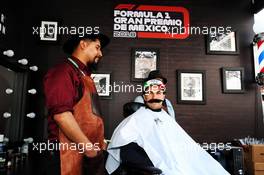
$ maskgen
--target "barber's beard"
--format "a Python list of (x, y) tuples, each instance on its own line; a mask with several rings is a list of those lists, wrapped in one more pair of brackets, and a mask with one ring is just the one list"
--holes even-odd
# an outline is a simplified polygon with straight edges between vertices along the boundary
[(89, 64), (89, 66), (92, 72), (97, 70), (98, 69), (98, 65), (100, 61), (100, 59), (99, 58), (95, 58), (93, 62)]
[(89, 63), (88, 65), (89, 69), (93, 72), (97, 70), (97, 63)]

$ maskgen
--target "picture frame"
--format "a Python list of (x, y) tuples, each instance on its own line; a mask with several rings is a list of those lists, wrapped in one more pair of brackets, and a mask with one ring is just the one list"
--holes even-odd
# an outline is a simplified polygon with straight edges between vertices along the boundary
[(58, 22), (56, 21), (41, 21), (40, 32), (39, 34), (40, 38), (41, 41), (45, 41), (56, 42), (58, 39)]
[(222, 89), (223, 93), (244, 93), (244, 68), (240, 67), (223, 67), (222, 69), (221, 67), (222, 73)]
[(101, 98), (111, 98), (111, 92), (112, 90), (111, 83), (112, 85), (111, 80), (111, 73), (105, 73), (99, 72), (101, 73), (93, 73), (91, 74), (91, 78), (93, 79), (98, 95)]
[(231, 31), (233, 32), (218, 34), (212, 33), (208, 35), (207, 36), (207, 43), (206, 41), (207, 48), (206, 50), (207, 54), (230, 55), (234, 55), (239, 54), (238, 39), (238, 32), (234, 31)]
[(134, 81), (141, 81), (148, 77), (149, 72), (155, 70), (157, 70), (159, 66), (159, 49), (153, 48), (132, 48), (131, 59), (132, 63), (131, 66), (131, 80)]
[(202, 105), (206, 104), (206, 71), (204, 70), (178, 70), (176, 71), (177, 75), (177, 86), (178, 84), (177, 93), (177, 102), (180, 104), (193, 104)]

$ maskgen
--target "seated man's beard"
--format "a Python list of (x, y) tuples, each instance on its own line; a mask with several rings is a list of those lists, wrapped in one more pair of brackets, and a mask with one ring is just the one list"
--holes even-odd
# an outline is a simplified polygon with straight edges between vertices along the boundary
[(160, 99), (152, 99), (148, 101), (145, 102), (150, 103), (159, 103), (164, 101)]
[(98, 63), (94, 63), (96, 62), (89, 64), (89, 66), (92, 72), (97, 70), (98, 67)]

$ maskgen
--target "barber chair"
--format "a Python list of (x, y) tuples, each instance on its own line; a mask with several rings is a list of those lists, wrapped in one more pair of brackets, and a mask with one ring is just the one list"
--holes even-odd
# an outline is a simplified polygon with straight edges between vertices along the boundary
[[(163, 172), (161, 170), (153, 166), (153, 164), (152, 164), (144, 150), (135, 143), (132, 143), (132, 147), (134, 148), (142, 154), (140, 154), (141, 158), (141, 162), (139, 161), (135, 163), (134, 161), (133, 163), (122, 159), (124, 157), (126, 157), (125, 153), (124, 148), (121, 148), (120, 157), (121, 157), (122, 161), (121, 165), (120, 166), (116, 172), (112, 175), (159, 175)], [(144, 104), (135, 102), (127, 102), (123, 107), (123, 113), (124, 117), (127, 117), (132, 114), (136, 111), (141, 107), (145, 105)], [(142, 161), (146, 161), (146, 163), (142, 163)]]
[(129, 102), (125, 104), (124, 103), (123, 110), (123, 115), (125, 118), (137, 111), (140, 107), (145, 106), (145, 104), (136, 102)]

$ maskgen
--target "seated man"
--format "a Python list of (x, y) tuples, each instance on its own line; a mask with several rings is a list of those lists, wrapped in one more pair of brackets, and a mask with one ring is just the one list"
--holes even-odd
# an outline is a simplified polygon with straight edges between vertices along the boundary
[(229, 173), (215, 160), (204, 150), (179, 126), (176, 121), (165, 112), (162, 108), (162, 103), (165, 98), (164, 92), (166, 91), (165, 86), (161, 81), (154, 79), (144, 82), (144, 99), (146, 106), (143, 106), (131, 115), (123, 120), (115, 130), (111, 139), (111, 142), (108, 147), (109, 155), (106, 164), (107, 171), (111, 174), (118, 168), (121, 162), (120, 150), (125, 147), (125, 151), (130, 152), (129, 147), (134, 148), (138, 146), (141, 148), (135, 156), (146, 153), (149, 159), (154, 166), (162, 170), (163, 174), (168, 175), (229, 175)]
[[(149, 80), (154, 79), (161, 80), (166, 86), (167, 80), (164, 76), (163, 76), (159, 70), (154, 70), (150, 72), (149, 73), (149, 74), (147, 78), (146, 78), (144, 82), (148, 81)], [(162, 104), (163, 109), (174, 119), (175, 119), (175, 113), (173, 107), (171, 103), (168, 99), (165, 98), (165, 99)], [(134, 102), (143, 103), (144, 103), (144, 100), (142, 94), (141, 96), (137, 96), (134, 100)]]

